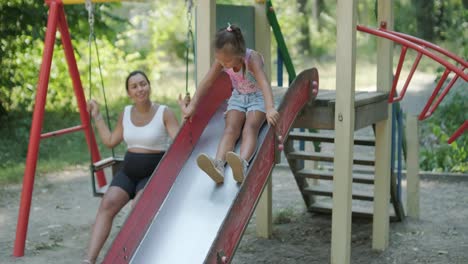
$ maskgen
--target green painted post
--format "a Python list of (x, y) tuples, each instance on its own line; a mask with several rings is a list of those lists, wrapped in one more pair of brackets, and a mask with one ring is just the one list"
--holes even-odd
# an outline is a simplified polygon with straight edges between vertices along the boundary
[(267, 10), (266, 11), (268, 20), (271, 26), (279, 49), (283, 58), (286, 69), (288, 73), (289, 84), (295, 79), (296, 75), (294, 67), (290, 56), (285, 43), (281, 30), (272, 5), (272, 1), (266, 1), (266, 6)]

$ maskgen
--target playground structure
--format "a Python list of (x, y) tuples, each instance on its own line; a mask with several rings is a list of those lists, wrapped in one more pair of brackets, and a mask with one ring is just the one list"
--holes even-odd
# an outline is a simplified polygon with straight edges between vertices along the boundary
[[(321, 110), (327, 111), (326, 122), (318, 122), (318, 117), (324, 118), (319, 109), (320, 95), (314, 100), (318, 85), (318, 76), (311, 70), (303, 72), (295, 79), (288, 91), (275, 89), (276, 100), (284, 99), (279, 109), (289, 109), (287, 103), (300, 98), (304, 100), (291, 110), (282, 112), (282, 122), (278, 131), (286, 141), (286, 149), (291, 151), (291, 143), (287, 140), (290, 127), (318, 128), (317, 123), (325, 124), (336, 131), (334, 141), (342, 150), (335, 153), (332, 159), (341, 165), (333, 169), (332, 248), (331, 263), (349, 263), (350, 253), (352, 182), (354, 131), (363, 126), (375, 124), (375, 156), (373, 248), (383, 250), (388, 246), (389, 219), (388, 204), (391, 186), (390, 141), (392, 111), (386, 101), (389, 93), (394, 97), (395, 82), (392, 73), (392, 43), (384, 39), (378, 39), (378, 69), (377, 92), (366, 97), (365, 104), (359, 102), (359, 95), (354, 93), (356, 16), (351, 10), (356, 10), (356, 0), (337, 2), (337, 75), (336, 92), (327, 99)], [(65, 16), (63, 4), (85, 3), (78, 0), (48, 0), (50, 8), (43, 62), (41, 68), (28, 152), (14, 252), (14, 256), (23, 256), (38, 149), (40, 138), (81, 130), (85, 130), (94, 162), (100, 160), (95, 140), (89, 126), (89, 117), (86, 112), (84, 95), (77, 69)], [(175, 183), (184, 177), (177, 174), (182, 171), (184, 166), (189, 166), (191, 154), (195, 156), (196, 142), (208, 137), (203, 135), (212, 121), (220, 127), (220, 119), (215, 117), (222, 100), (228, 96), (227, 90), (218, 89), (217, 102), (198, 110), (199, 116), (207, 116), (194, 123), (185, 124), (164, 160), (155, 172), (144, 193), (113, 244), (105, 259), (105, 263), (127, 263), (132, 260), (137, 263), (137, 248), (152, 224), (151, 219), (158, 219), (159, 214), (167, 209), (160, 206), (170, 199), (170, 194), (179, 190)], [(227, 205), (228, 210), (221, 213), (220, 220), (223, 225), (204, 260), (209, 263), (229, 262), (253, 211), (257, 210), (257, 231), (260, 236), (269, 237), (271, 233), (271, 183), (268, 178), (274, 163), (274, 150), (277, 143), (272, 129), (265, 127), (261, 134), (263, 144), (248, 174), (256, 174), (256, 178), (248, 177), (237, 193), (233, 190), (232, 204)], [(69, 69), (78, 103), (82, 125), (72, 128), (40, 135), (54, 42), (57, 26), (60, 31)], [(211, 40), (216, 28), (216, 1), (199, 1), (197, 9), (197, 29), (208, 27), (208, 30), (197, 30), (196, 54), (198, 58), (210, 58), (203, 60), (197, 59), (197, 79), (201, 80), (202, 75), (208, 70), (214, 58)], [(406, 40), (406, 47), (412, 48), (446, 66), (446, 79), (451, 70), (466, 81), (466, 62), (460, 59), (460, 67), (440, 62), (429, 53), (415, 46), (417, 39), (405, 38), (397, 33), (389, 33), (392, 27), (392, 1), (378, 0), (378, 21), (385, 21), (386, 29), (375, 32), (364, 27), (356, 28), (373, 34), (383, 32), (392, 35), (393, 41), (397, 38)], [(254, 6), (255, 26), (255, 49), (264, 54), (266, 75), (271, 75), (270, 38), (270, 24), (266, 18), (272, 10), (270, 1), (257, 1)], [(433, 112), (453, 84), (447, 86), (437, 100), (435, 105), (431, 105), (442, 85), (442, 81), (426, 106), (423, 117)], [(217, 80), (216, 86), (226, 87), (228, 82), (225, 76)], [(466, 121), (454, 135), (454, 139), (467, 129)], [(176, 159), (187, 160), (172, 167)], [(101, 178), (98, 174), (98, 183), (105, 185)], [(215, 138), (207, 144), (217, 143)]]

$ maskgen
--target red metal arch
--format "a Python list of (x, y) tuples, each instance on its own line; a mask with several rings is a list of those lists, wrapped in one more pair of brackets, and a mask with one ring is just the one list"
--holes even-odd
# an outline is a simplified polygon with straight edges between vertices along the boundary
[[(468, 62), (456, 55), (436, 45), (421, 39), (409, 35), (394, 31), (387, 30), (384, 22), (379, 29), (372, 29), (358, 24), (357, 30), (390, 40), (402, 46), (399, 61), (396, 70), (389, 98), (389, 103), (401, 101), (404, 96), (415, 71), (423, 55), (437, 62), (445, 67), (445, 70), (437, 84), (428, 101), (419, 115), (419, 120), (423, 120), (431, 116), (446, 95), (460, 77), (466, 82), (468, 79), (468, 74), (464, 72), (468, 67)], [(416, 51), (417, 55), (412, 67), (399, 96), (395, 97), (397, 85), (403, 64), (408, 48)], [(449, 145), (468, 129), (468, 119), (460, 126), (448, 140)], [(450, 73), (454, 72), (455, 75), (439, 95), (439, 92)], [(448, 59), (455, 61), (456, 65), (449, 62)]]

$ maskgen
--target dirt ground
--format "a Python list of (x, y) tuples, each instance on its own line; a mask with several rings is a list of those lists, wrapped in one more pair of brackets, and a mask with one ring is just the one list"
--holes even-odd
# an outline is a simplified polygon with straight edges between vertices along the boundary
[[(100, 199), (92, 196), (89, 176), (87, 170), (82, 166), (58, 173), (39, 178), (36, 182), (34, 191), (25, 257), (13, 259), (12, 255), (21, 186), (17, 185), (0, 187), (0, 263), (22, 263), (55, 264), (80, 263), (89, 237), (89, 233)], [(421, 219), (406, 219), (402, 222), (391, 222), (390, 227), (390, 241), (388, 249), (383, 252), (379, 252), (371, 250), (372, 224), (370, 220), (353, 219), (352, 229), (351, 263), (407, 264), (412, 263), (467, 264), (468, 258), (468, 180), (456, 181), (451, 180), (423, 179), (421, 183)], [(273, 236), (270, 240), (257, 238), (256, 234), (254, 217), (246, 230), (232, 263), (330, 263), (331, 217), (328, 215), (319, 215), (308, 213), (289, 168), (277, 165), (273, 174), (273, 212), (276, 223), (273, 228)], [(105, 248), (117, 233), (129, 211), (129, 207), (125, 207), (123, 211), (117, 216), (111, 236)]]

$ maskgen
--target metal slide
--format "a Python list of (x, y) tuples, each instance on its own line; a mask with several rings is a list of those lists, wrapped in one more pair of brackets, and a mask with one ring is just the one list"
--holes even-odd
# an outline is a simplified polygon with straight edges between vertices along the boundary
[(247, 177), (242, 185), (237, 184), (232, 177), (231, 169), (227, 167), (225, 171), (225, 183), (217, 185), (197, 167), (196, 158), (202, 152), (214, 156), (224, 128), (224, 112), (226, 108), (226, 99), (230, 94), (230, 81), (226, 75), (221, 76), (214, 85), (213, 90), (220, 91), (215, 95), (203, 97), (192, 122), (185, 122), (176, 139), (156, 170), (137, 204), (128, 217), (120, 232), (115, 239), (103, 263), (163, 263), (229, 263), (252, 214), (274, 165), (277, 145), (277, 135), (281, 135), (284, 140), (297, 114), (308, 103), (312, 103), (318, 90), (318, 73), (314, 68), (301, 73), (286, 93), (279, 108), (281, 119), (276, 131), (268, 125), (263, 126), (259, 136), (257, 153), (251, 164)]

